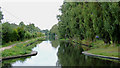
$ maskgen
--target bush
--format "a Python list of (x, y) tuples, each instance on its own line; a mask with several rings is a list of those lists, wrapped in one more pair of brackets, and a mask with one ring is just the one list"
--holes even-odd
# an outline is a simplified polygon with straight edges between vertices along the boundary
[(32, 37), (31, 33), (27, 31), (25, 34), (25, 38), (28, 39), (32, 38)]

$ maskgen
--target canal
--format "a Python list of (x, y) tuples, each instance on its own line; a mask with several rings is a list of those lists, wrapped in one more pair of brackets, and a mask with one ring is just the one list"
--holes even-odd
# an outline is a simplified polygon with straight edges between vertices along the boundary
[(120, 63), (110, 61), (106, 60), (104, 60), (92, 57), (86, 56), (82, 54), (82, 51), (84, 51), (82, 47), (80, 46), (82, 45), (74, 44), (73, 44), (67, 41), (60, 41), (56, 40), (52, 41), (51, 41), (48, 40), (44, 41), (36, 45), (36, 47), (35, 47), (31, 50), (36, 51), (39, 53), (35, 56), (20, 58), (16, 59), (6, 60), (2, 62), (3, 68), (5, 67), (20, 66), (111, 66), (109, 67), (114, 66), (119, 66), (120, 64)]

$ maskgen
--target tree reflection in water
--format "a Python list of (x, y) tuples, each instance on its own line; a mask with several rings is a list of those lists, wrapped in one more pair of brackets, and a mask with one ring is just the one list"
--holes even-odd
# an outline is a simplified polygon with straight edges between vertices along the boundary
[[(75, 44), (70, 43), (72, 42), (66, 41), (61, 41), (53, 40), (55, 41), (51, 41), (52, 47), (57, 48), (55, 47), (59, 48), (57, 52), (55, 54), (57, 53), (58, 59), (57, 59), (58, 61), (56, 62), (56, 66), (108, 66), (111, 68), (113, 66), (119, 66), (120, 64), (120, 63), (110, 62), (112, 61), (104, 60), (100, 59), (87, 56), (86, 56), (82, 54), (83, 48), (82, 49), (81, 45)], [(2, 68), (11, 68), (13, 63), (15, 63), (17, 61), (23, 62), (23, 64), (25, 60), (26, 62), (26, 58), (30, 58), (31, 57), (27, 57), (25, 58), (20, 58), (16, 59), (6, 60), (2, 62)], [(45, 60), (46, 62), (46, 57), (43, 61)], [(57, 46), (60, 45), (59, 47)], [(37, 59), (39, 58), (34, 58)], [(60, 67), (62, 68), (64, 67)], [(55, 56), (56, 58), (56, 55)], [(54, 59), (54, 56), (53, 57)]]
[(31, 58), (29, 57), (23, 57), (21, 58), (13, 59), (2, 61), (2, 68), (12, 68), (12, 64), (19, 60), (20, 62), (24, 62), (27, 58)]
[(83, 55), (82, 53), (83, 49), (82, 49), (81, 45), (75, 44), (69, 43), (71, 42), (61, 41), (60, 44), (60, 46), (58, 50), (58, 59), (59, 59), (57, 63), (59, 63), (56, 65), (67, 66), (119, 66), (120, 64), (118, 63), (112, 62), (107, 60), (103, 60), (96, 58), (91, 57)]

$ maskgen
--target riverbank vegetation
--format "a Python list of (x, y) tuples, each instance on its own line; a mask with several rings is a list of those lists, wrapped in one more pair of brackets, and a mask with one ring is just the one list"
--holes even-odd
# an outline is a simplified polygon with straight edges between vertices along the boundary
[(57, 17), (59, 21), (58, 26), (59, 24), (59, 28), (58, 29), (60, 34), (60, 38), (71, 38), (79, 41), (80, 40), (84, 40), (84, 39), (90, 42), (94, 41), (96, 38), (96, 36), (100, 36), (98, 37), (103, 40), (105, 44), (110, 44), (110, 40), (111, 41), (115, 44), (120, 44), (120, 39), (119, 37), (120, 33), (120, 29), (119, 31), (120, 27), (119, 16), (120, 9), (119, 11), (120, 6), (119, 8), (119, 3), (97, 3), (99, 2), (94, 3), (90, 3), (84, 2), (74, 3), (64, 2), (64, 3), (60, 9), (60, 10), (62, 13), (62, 14), (57, 16)]
[(7, 43), (6, 42), (3, 46), (2, 44), (2, 47), (6, 47), (12, 45), (22, 43), (26, 41), (28, 41), (33, 39), (35, 38), (30, 38), (32, 39), (25, 39), (21, 41), (15, 41)]
[(3, 18), (2, 10), (1, 12), (0, 10), (0, 30), (1, 28), (0, 33), (0, 37), (1, 37), (0, 41), (3, 41), (0, 43), (4, 46), (3, 47), (8, 45), (8, 42), (10, 44), (21, 41), (27, 40), (33, 38), (41, 37), (45, 36), (38, 27), (34, 27), (36, 26), (32, 23), (31, 23), (27, 25), (26, 26), (22, 20), (19, 24), (20, 25), (14, 24), (16, 23), (3, 22), (1, 21)]
[[(106, 61), (106, 58), (102, 58), (103, 59), (105, 60), (101, 60), (101, 58), (100, 59), (97, 59), (90, 56), (87, 56), (80, 53), (84, 51), (81, 49), (84, 49), (80, 46), (78, 45), (80, 44), (73, 43), (69, 41), (60, 41), (60, 45), (57, 55), (58, 53), (58, 59), (59, 57), (58, 64), (61, 64), (63, 66), (94, 66), (92, 67), (96, 66), (94, 67), (99, 66), (119, 66), (119, 65), (118, 61), (112, 62), (111, 61), (107, 59), (109, 61)], [(118, 63), (115, 63), (116, 62)]]
[(3, 19), (3, 15), (1, 10), (1, 6), (0, 9), (0, 47), (3, 47), (1, 46), (2, 44), (2, 27), (1, 20)]
[[(44, 38), (41, 38), (39, 37), (39, 38), (34, 38), (34, 39), (29, 40), (28, 42), (23, 42), (23, 43), (21, 43), (20, 44), (18, 43), (15, 46), (9, 49), (6, 49), (6, 50), (2, 51), (2, 57), (8, 57), (8, 56), (17, 56), (18, 55), (30, 54), (32, 50), (32, 48), (36, 46), (37, 43), (40, 43), (41, 41), (45, 40)], [(28, 44), (33, 43), (33, 44), (31, 44), (31, 45), (27, 46)], [(35, 43), (33, 43), (34, 41)], [(38, 40), (38, 41), (37, 40)], [(35, 41), (36, 41), (36, 42)]]
[(92, 53), (99, 54), (109, 56), (113, 56), (118, 57), (118, 48), (120, 45), (120, 18), (120, 2), (105, 2), (107, 3), (101, 2), (64, 2), (60, 9), (60, 10), (62, 14), (57, 16), (59, 22), (58, 24), (59, 38), (62, 39), (67, 39), (74, 40), (80, 43), (84, 43), (85, 44), (93, 46), (89, 49), (93, 49), (90, 51), (88, 51)]
[(86, 52), (98, 55), (102, 55), (112, 57), (119, 57), (118, 51), (118, 47), (113, 47), (115, 48), (111, 47), (106, 47), (108, 48), (100, 48), (92, 49)]
[(19, 25), (11, 23), (13, 24), (8, 23), (10, 22), (4, 22), (6, 23), (2, 23), (2, 44), (4, 44), (16, 41), (24, 41), (22, 40), (27, 39), (34, 38), (43, 36), (45, 35), (41, 33), (39, 28), (34, 26), (34, 24), (32, 24), (26, 25), (22, 22), (21, 21)]
[(7, 43), (13, 42), (16, 41), (24, 41), (22, 40), (33, 38), (40, 37), (44, 36), (44, 35), (38, 27), (34, 27), (36, 26), (32, 23), (31, 23), (27, 25), (26, 26), (22, 20), (19, 24), (20, 25), (14, 24), (16, 23), (2, 22), (3, 16), (1, 9), (0, 11), (0, 30), (1, 28), (0, 32), (0, 36), (1, 40), (0, 41), (2, 41), (2, 43), (0, 44), (5, 45)]
[[(46, 39), (44, 39), (45, 35), (45, 34), (41, 32), (42, 30), (37, 27), (32, 23), (31, 23), (27, 25), (26, 26), (22, 20), (18, 25), (14, 23), (4, 22), (2, 22), (3, 16), (1, 9), (0, 12), (0, 46), (3, 45), (1, 46), (6, 47), (8, 46), (13, 47), (9, 49), (9, 48), (2, 51), (1, 50), (2, 57), (15, 56), (19, 55), (30, 54), (32, 50), (33, 46), (34, 48), (37, 43), (42, 41)], [(29, 44), (31, 45), (28, 45)]]
[(60, 34), (59, 36), (58, 25), (59, 24), (54, 24), (56, 25), (52, 25), (54, 26), (50, 29), (49, 34), (49, 39), (54, 39), (54, 40), (59, 38)]

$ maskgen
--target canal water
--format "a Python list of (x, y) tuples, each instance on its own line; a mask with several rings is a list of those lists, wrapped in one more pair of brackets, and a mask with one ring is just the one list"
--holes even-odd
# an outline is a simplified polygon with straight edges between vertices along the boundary
[(33, 48), (33, 51), (37, 51), (39, 53), (35, 56), (27, 57), (15, 59), (10, 60), (6, 60), (2, 62), (3, 68), (5, 67), (20, 66), (111, 66), (109, 67), (114, 66), (119, 66), (120, 64), (120, 63), (110, 61), (96, 58), (83, 55), (82, 52), (83, 51), (84, 51), (82, 47), (80, 46), (82, 45), (74, 44), (73, 44), (67, 41), (60, 41), (56, 40), (52, 41), (46, 40), (48, 41), (44, 41), (36, 45), (37, 46)]

